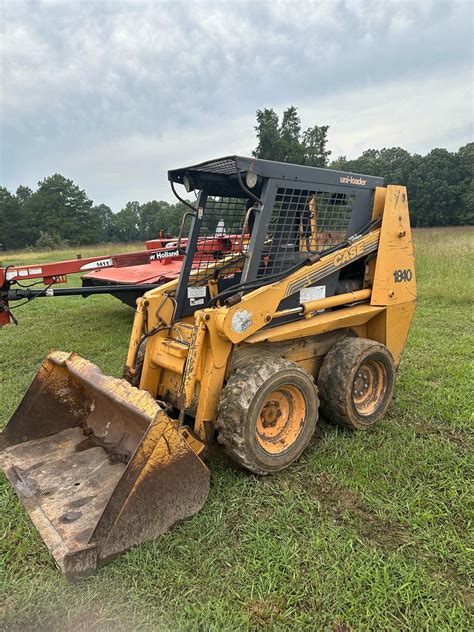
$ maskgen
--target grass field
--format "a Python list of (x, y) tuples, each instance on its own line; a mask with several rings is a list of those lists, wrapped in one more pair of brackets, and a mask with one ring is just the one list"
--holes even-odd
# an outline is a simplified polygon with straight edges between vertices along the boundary
[[(96, 576), (73, 584), (64, 581), (9, 485), (2, 477), (0, 504), (0, 628), (7, 630), (237, 630), (244, 629), (299, 630), (473, 630), (471, 587), (472, 547), (469, 537), (473, 493), (469, 467), (472, 456), (472, 275), (474, 230), (431, 229), (415, 231), (419, 303), (399, 373), (395, 399), (385, 420), (371, 433), (350, 433), (320, 422), (311, 447), (297, 464), (281, 474), (261, 479), (230, 466), (222, 455), (211, 457), (212, 489), (203, 511), (158, 540), (136, 548), (101, 570)], [(7, 422), (49, 349), (75, 350), (100, 365), (106, 374), (121, 374), (133, 312), (109, 296), (88, 298), (40, 299), (16, 311), (21, 324), (0, 331), (0, 426)], [(3, 264), (52, 259), (76, 254), (72, 251), (37, 255), (12, 254)]]

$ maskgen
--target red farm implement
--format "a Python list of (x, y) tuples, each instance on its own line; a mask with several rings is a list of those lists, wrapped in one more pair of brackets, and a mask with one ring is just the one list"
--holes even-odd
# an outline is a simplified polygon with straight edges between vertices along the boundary
[[(86, 297), (97, 294), (111, 294), (134, 308), (137, 298), (149, 290), (179, 277), (188, 241), (185, 237), (178, 239), (154, 239), (146, 242), (146, 250), (112, 255), (105, 255), (83, 258), (79, 256), (75, 259), (39, 264), (17, 265), (8, 265), (0, 269), (0, 327), (13, 321), (17, 323), (11, 303), (20, 300), (29, 301), (40, 297), (79, 296)], [(244, 240), (242, 235), (222, 235), (202, 238), (197, 246), (203, 257), (215, 260), (242, 249)], [(66, 283), (68, 275), (81, 273), (82, 287), (69, 287), (57, 288), (58, 284)], [(44, 284), (43, 289), (31, 288), (38, 284)]]

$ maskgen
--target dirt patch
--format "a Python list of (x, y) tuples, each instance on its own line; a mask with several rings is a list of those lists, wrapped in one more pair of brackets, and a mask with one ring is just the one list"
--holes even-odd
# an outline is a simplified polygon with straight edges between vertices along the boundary
[(264, 506), (258, 509), (258, 517), (263, 520), (267, 519), (268, 518), (273, 514), (275, 510), (274, 507), (270, 506)]
[(332, 627), (331, 632), (353, 632), (354, 628), (343, 622), (335, 622)]
[(308, 488), (320, 504), (322, 513), (330, 516), (345, 526), (356, 527), (362, 538), (371, 542), (386, 552), (388, 552), (409, 546), (414, 545), (410, 532), (401, 525), (381, 519), (361, 501), (357, 494), (346, 488), (333, 485), (324, 471), (312, 480), (312, 486)]
[(464, 452), (472, 449), (472, 441), (473, 443), (472, 435), (461, 430), (456, 430), (452, 429), (435, 427), (429, 424), (420, 424), (415, 431), (416, 438), (422, 439), (428, 439), (434, 437), (453, 444), (459, 449)]
[(261, 627), (269, 627), (281, 616), (284, 605), (282, 596), (274, 599), (266, 600), (261, 600), (251, 601), (248, 605), (248, 609), (253, 623)]

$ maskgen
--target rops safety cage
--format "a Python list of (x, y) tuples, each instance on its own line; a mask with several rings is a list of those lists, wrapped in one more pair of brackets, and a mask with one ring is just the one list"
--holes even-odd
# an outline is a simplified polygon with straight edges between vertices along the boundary
[[(283, 276), (310, 255), (317, 255), (338, 247), (365, 227), (371, 220), (370, 212), (375, 187), (383, 185), (383, 178), (236, 156), (230, 156), (167, 172), (172, 188), (178, 198), (189, 206), (190, 210), (183, 218), (183, 226), (191, 218), (185, 257), (176, 294), (176, 318), (189, 314), (213, 301), (209, 281), (215, 280), (215, 295), (224, 298), (230, 296), (234, 291), (243, 293)], [(317, 286), (304, 290), (312, 295), (329, 297), (335, 294), (341, 279), (340, 273), (336, 271), (319, 280)], [(196, 205), (191, 205), (180, 197), (174, 184), (182, 184), (188, 193), (195, 191)], [(300, 295), (287, 297), (281, 304), (286, 308), (299, 303)], [(220, 252), (216, 245), (226, 243), (225, 252)]]

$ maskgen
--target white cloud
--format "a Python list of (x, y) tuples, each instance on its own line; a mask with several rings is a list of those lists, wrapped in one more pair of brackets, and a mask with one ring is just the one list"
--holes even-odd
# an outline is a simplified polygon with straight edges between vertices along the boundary
[[(310, 126), (316, 121), (330, 124), (329, 145), (334, 158), (344, 153), (349, 158), (355, 158), (369, 147), (402, 146), (410, 151), (423, 153), (432, 149), (433, 129), (442, 128), (444, 134), (440, 144), (452, 150), (456, 150), (463, 141), (465, 130), (460, 122), (470, 120), (469, 86), (463, 81), (465, 74), (458, 75), (427, 79), (422, 85), (417, 81), (391, 82), (385, 86), (382, 93), (377, 87), (346, 93), (343, 100), (339, 95), (303, 104), (300, 108), (303, 126)], [(142, 202), (154, 198), (172, 199), (166, 175), (169, 169), (228, 154), (248, 155), (255, 144), (253, 115), (222, 120), (204, 127), (173, 129), (160, 136), (153, 136), (136, 134), (124, 136), (110, 143), (100, 143), (89, 148), (86, 153), (72, 154), (64, 158), (63, 168), (80, 176), (82, 186), (92, 193), (105, 188), (124, 200), (137, 199)], [(441, 95), (438, 88), (440, 79), (445, 87)], [(288, 104), (277, 104), (280, 113)], [(438, 107), (431, 107), (435, 101)]]
[(472, 52), (471, 2), (360, 0), (325, 2), (235, 2), (68, 1), (28, 2), (3, 0), (1, 105), (2, 111), (2, 181), (11, 188), (35, 181), (56, 170), (78, 181), (95, 200), (112, 204), (115, 209), (132, 197), (140, 200), (167, 195), (166, 169), (221, 154), (248, 153), (255, 144), (253, 128), (256, 108), (299, 106), (304, 125), (329, 123), (332, 154), (356, 155), (366, 148), (399, 145), (420, 153), (441, 145), (453, 149), (469, 140), (471, 82), (465, 66)]
[(375, 86), (327, 97), (315, 103), (306, 104), (299, 110), (304, 124), (311, 125), (314, 120), (330, 123), (329, 137), (333, 157), (343, 154), (351, 158), (357, 157), (364, 149), (397, 146), (401, 146), (412, 152), (425, 153), (436, 146), (442, 146), (454, 151), (468, 140), (463, 136), (471, 120), (472, 108), (472, 88), (469, 81), (469, 67), (454, 72), (449, 72), (421, 79), (390, 80), (381, 87)]
[(253, 117), (249, 116), (215, 123), (205, 128), (174, 129), (158, 137), (135, 134), (122, 137), (109, 143), (101, 143), (92, 147), (84, 154), (71, 154), (63, 158), (63, 169), (70, 173), (74, 170), (83, 186), (98, 202), (101, 190), (113, 191), (113, 195), (99, 200), (114, 205), (114, 210), (118, 210), (125, 201), (134, 199), (143, 202), (153, 199), (174, 199), (167, 179), (167, 170), (196, 163), (207, 159), (224, 155), (249, 155), (254, 144)]

